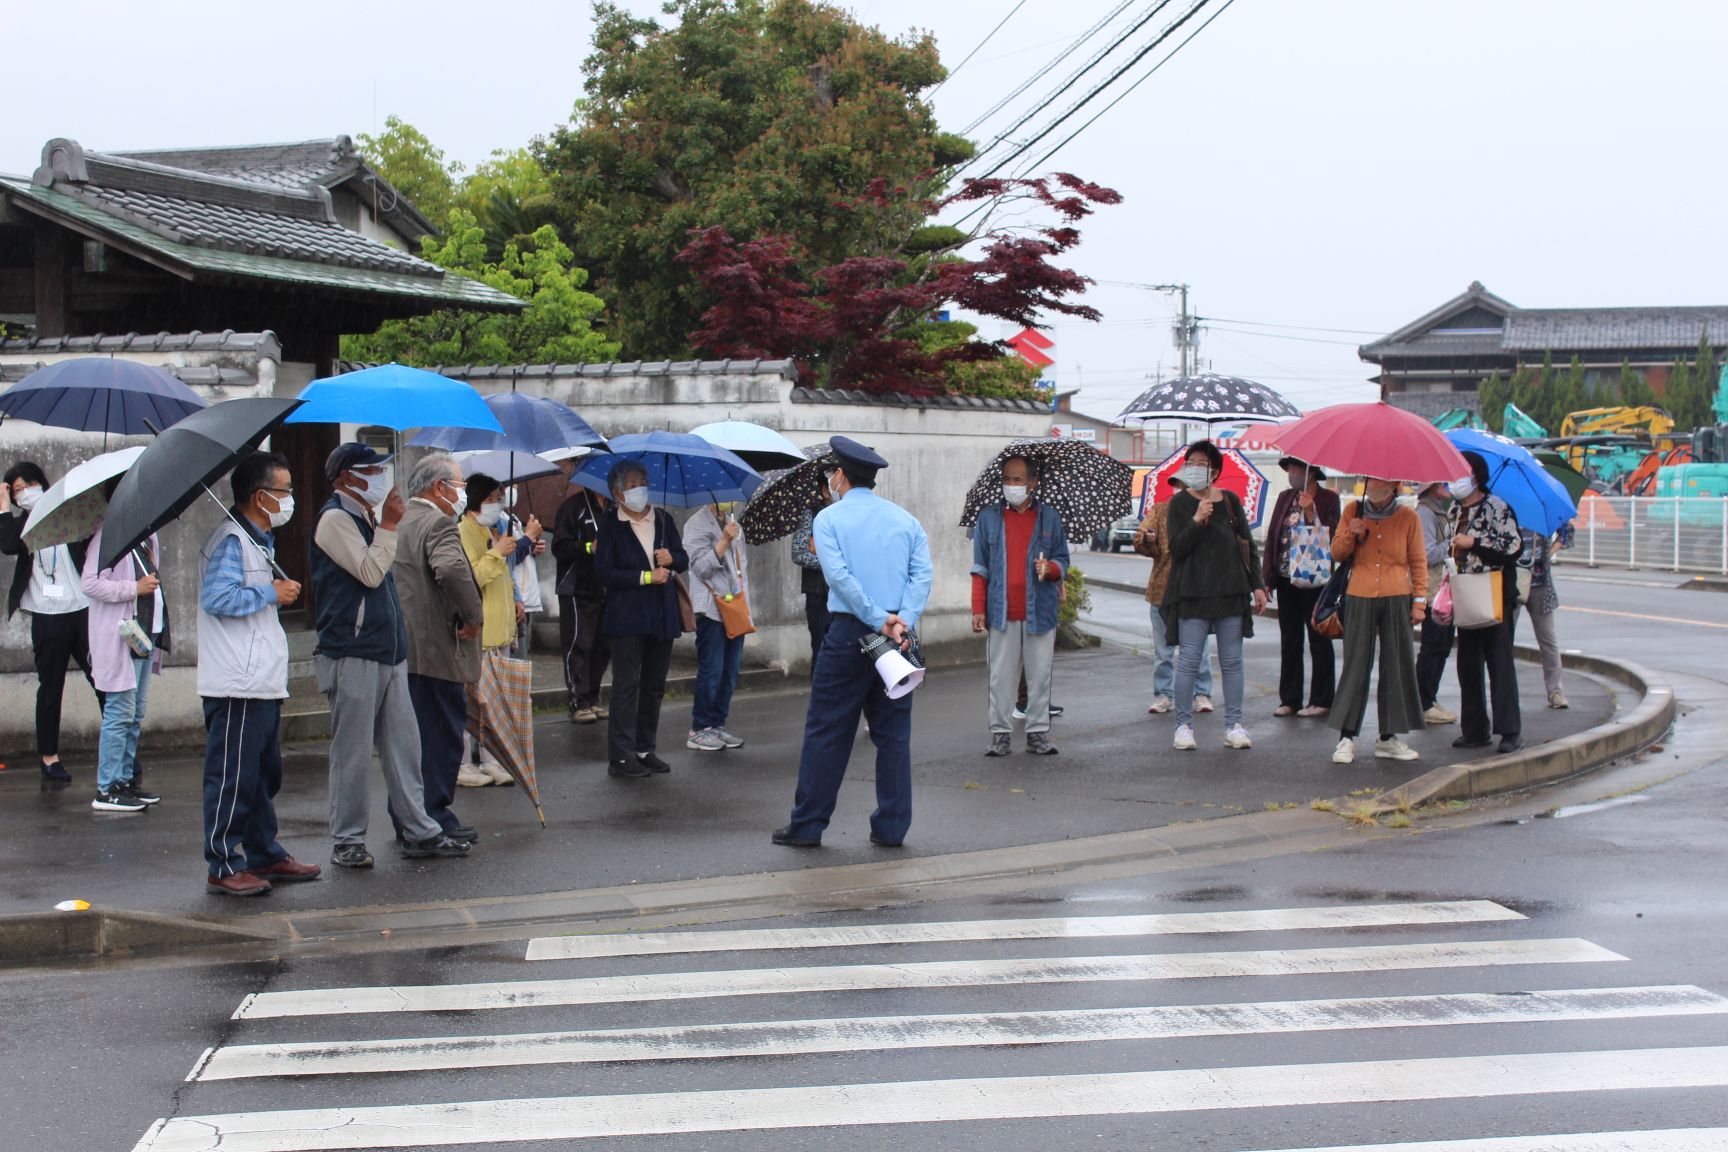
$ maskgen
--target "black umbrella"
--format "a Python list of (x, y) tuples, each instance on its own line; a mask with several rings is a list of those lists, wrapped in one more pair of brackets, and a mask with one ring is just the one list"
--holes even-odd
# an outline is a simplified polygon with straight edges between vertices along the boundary
[(1201, 422), (1209, 424), (1247, 420), (1277, 422), (1301, 417), (1301, 411), (1275, 391), (1262, 384), (1237, 377), (1207, 373), (1163, 382), (1145, 391), (1124, 409), (1117, 420), (1175, 420)]
[(798, 529), (807, 513), (821, 510), (827, 503), (824, 491), (826, 471), (834, 467), (832, 451), (826, 442), (801, 449), (807, 460), (793, 467), (766, 473), (763, 484), (754, 492), (739, 518), (748, 544), (761, 545), (789, 536)]
[(967, 495), (959, 526), (972, 527), (984, 506), (1002, 501), (1002, 462), (1018, 456), (1036, 463), (1039, 476), (1035, 499), (1057, 511), (1069, 539), (1086, 538), (1126, 514), (1131, 502), (1133, 469), (1083, 441), (1065, 439), (1015, 440), (1002, 450), (980, 474)]
[(232, 468), (240, 456), (253, 449), (304, 402), (296, 399), (246, 398), (228, 401), (196, 411), (159, 433), (125, 475), (112, 496), (104, 521), (99, 566), (104, 569), (190, 506), (202, 494), (207, 494), (226, 510), (227, 504), (211, 493), (208, 486)]

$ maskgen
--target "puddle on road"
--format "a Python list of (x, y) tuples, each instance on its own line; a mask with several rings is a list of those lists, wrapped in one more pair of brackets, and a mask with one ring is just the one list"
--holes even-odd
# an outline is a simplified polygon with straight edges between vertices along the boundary
[(1633, 794), (1591, 803), (1567, 806), (1543, 814), (1538, 818), (1564, 818), (1592, 813), (1624, 805), (1645, 802), (1649, 797), (1644, 794)]

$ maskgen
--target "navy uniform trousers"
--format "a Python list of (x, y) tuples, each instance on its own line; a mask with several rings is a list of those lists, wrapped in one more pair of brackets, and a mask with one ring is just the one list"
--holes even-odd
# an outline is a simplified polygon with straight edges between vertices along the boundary
[(788, 829), (793, 836), (820, 839), (830, 820), (853, 747), (860, 714), (868, 721), (871, 740), (876, 748), (877, 807), (870, 820), (872, 833), (887, 844), (900, 844), (911, 824), (911, 771), (910, 742), (912, 694), (890, 701), (873, 665), (863, 656), (858, 643), (876, 632), (851, 614), (834, 613), (815, 662), (795, 799)]

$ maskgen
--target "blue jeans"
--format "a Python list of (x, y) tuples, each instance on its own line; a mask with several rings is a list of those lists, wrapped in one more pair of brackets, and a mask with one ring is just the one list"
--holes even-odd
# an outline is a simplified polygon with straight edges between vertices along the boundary
[[(1154, 696), (1174, 700), (1175, 655), (1178, 648), (1167, 643), (1165, 626), (1159, 605), (1149, 604), (1154, 651)], [(1202, 637), (1200, 648), (1200, 662), (1194, 690), (1198, 695), (1211, 697), (1213, 688), (1211, 666), (1206, 654), (1209, 638)]]
[(1201, 658), (1208, 633), (1217, 634), (1219, 663), (1224, 685), (1226, 729), (1241, 722), (1245, 687), (1243, 658), (1244, 622), (1241, 615), (1214, 619), (1180, 619), (1178, 636), (1180, 641), (1175, 682), (1175, 711), (1177, 725), (1191, 725), (1193, 721), (1193, 705)]
[(137, 686), (131, 691), (111, 691), (106, 694), (102, 716), (97, 765), (97, 783), (99, 791), (107, 793), (115, 786), (132, 778), (141, 728), (146, 713), (152, 669), (152, 657), (133, 657)]
[(729, 708), (738, 678), (745, 637), (728, 638), (723, 623), (701, 615), (696, 618), (697, 675), (694, 689), (691, 731), (723, 728), (729, 715)]

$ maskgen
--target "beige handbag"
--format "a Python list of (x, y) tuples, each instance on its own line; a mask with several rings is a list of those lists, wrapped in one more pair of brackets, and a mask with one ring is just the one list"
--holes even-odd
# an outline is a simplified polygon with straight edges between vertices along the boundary
[(1455, 573), (1450, 575), (1454, 625), (1461, 630), (1488, 628), (1504, 622), (1504, 573), (1499, 570), (1479, 573)]

